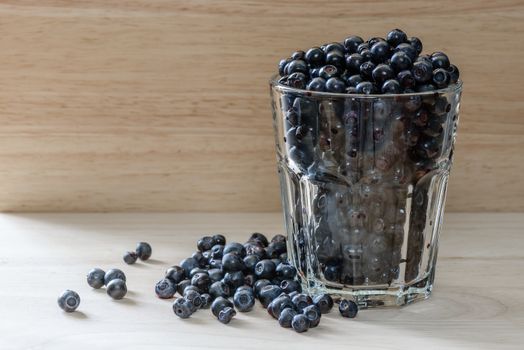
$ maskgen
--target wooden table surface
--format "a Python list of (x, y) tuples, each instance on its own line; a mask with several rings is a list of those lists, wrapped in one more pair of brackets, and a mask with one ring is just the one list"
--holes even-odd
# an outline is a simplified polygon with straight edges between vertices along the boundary
[[(199, 311), (186, 321), (175, 317), (171, 309), (171, 302), (155, 298), (153, 287), (167, 266), (178, 262), (193, 251), (197, 237), (214, 232), (224, 232), (230, 240), (243, 240), (254, 230), (271, 234), (282, 232), (281, 214), (46, 214), (16, 215), (0, 214), (0, 349), (265, 349), (522, 349), (524, 345), (524, 239), (524, 214), (447, 214), (442, 235), (435, 290), (429, 300), (399, 309), (363, 310), (354, 320), (344, 319), (336, 311), (324, 316), (318, 328), (301, 335), (281, 327), (258, 305), (252, 313), (240, 314), (228, 325), (221, 324), (212, 317), (209, 310)], [(113, 301), (101, 290), (92, 290), (85, 281), (86, 271), (97, 266), (106, 269), (117, 266), (127, 273), (129, 293), (122, 301)], [(121, 259), (121, 254), (142, 239), (153, 245), (153, 260), (127, 267)], [(68, 288), (78, 291), (82, 300), (79, 311), (67, 315), (58, 308), (55, 300), (61, 291)]]

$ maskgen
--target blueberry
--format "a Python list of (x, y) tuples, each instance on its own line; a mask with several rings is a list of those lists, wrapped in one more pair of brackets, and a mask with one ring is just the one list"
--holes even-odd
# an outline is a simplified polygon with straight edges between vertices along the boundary
[(236, 242), (231, 242), (233, 243), (229, 243), (224, 246), (223, 255), (227, 254), (232, 253), (236, 254), (241, 258), (245, 257), (246, 253), (245, 247), (241, 244)]
[(416, 61), (413, 65), (412, 69), (412, 73), (414, 78), (417, 83), (425, 83), (431, 80), (432, 76), (433, 69), (432, 65), (425, 61), (421, 60), (422, 61)]
[(404, 43), (397, 45), (394, 51), (397, 52), (403, 52), (407, 54), (413, 63), (415, 60), (417, 56), (417, 52), (415, 48), (408, 43)]
[(249, 274), (245, 276), (244, 280), (244, 284), (247, 286), (253, 287), (256, 280), (256, 278), (254, 274)]
[(313, 68), (315, 69), (310, 69), (310, 70), (309, 74), (310, 78), (315, 78), (319, 77), (319, 75), (320, 69), (318, 68)]
[(431, 159), (435, 158), (438, 154), (439, 150), (439, 142), (434, 138), (430, 137), (426, 137), (420, 139), (415, 147), (415, 151), (416, 155), (422, 159)]
[(212, 296), (210, 294), (206, 293), (202, 294), (201, 295), (202, 304), (201, 307), (202, 309), (206, 309), (210, 308), (211, 304), (213, 300)]
[(428, 122), (429, 118), (429, 114), (427, 110), (425, 109), (421, 109), (415, 113), (412, 120), (415, 125), (422, 128), (426, 126)]
[(197, 251), (191, 255), (191, 258), (195, 259), (197, 262), (199, 267), (203, 268), (204, 267), (207, 265), (207, 259), (205, 259), (202, 253), (203, 252)]
[(280, 254), (279, 258), (277, 258), (281, 261), (279, 262), (288, 263), (288, 256), (287, 252), (283, 252), (285, 253)]
[[(423, 84), (417, 85), (415, 89), (417, 93), (418, 92), (432, 92), (436, 90), (435, 86), (433, 84), (427, 83), (429, 84)], [(426, 96), (424, 96), (423, 101), (424, 103), (429, 104), (433, 104), (434, 100), (432, 96), (430, 95)]]
[(319, 77), (324, 79), (327, 81), (329, 78), (334, 77), (339, 75), (339, 71), (335, 66), (331, 65), (326, 65), (321, 68), (320, 69), (319, 73)]
[(330, 312), (330, 311), (333, 307), (334, 303), (332, 297), (328, 294), (321, 294), (314, 297), (313, 300), (314, 305), (316, 305), (319, 309), (322, 314), (325, 314)]
[(340, 280), (341, 271), (339, 265), (333, 265), (329, 264), (331, 265), (326, 265), (323, 271), (324, 276), (326, 280), (334, 282), (336, 282)]
[(236, 314), (236, 311), (231, 307), (225, 307), (219, 312), (218, 319), (221, 323), (226, 324), (230, 323), (230, 322)]
[(379, 42), (386, 42), (386, 40), (384, 38), (380, 37), (373, 37), (371, 38), (367, 41), (371, 48), (374, 44), (375, 44)]
[(226, 239), (224, 235), (220, 234), (216, 234), (212, 236), (215, 242), (215, 244), (221, 245), (225, 245), (226, 243)]
[(264, 259), (264, 260), (259, 261), (255, 266), (254, 272), (258, 279), (270, 279), (274, 277), (275, 273), (276, 267), (274, 262), (268, 259)]
[(280, 255), (286, 252), (287, 252), (287, 246), (285, 241), (274, 241), (276, 242), (271, 242), (266, 249), (267, 256), (270, 258), (274, 258), (275, 259), (279, 258)]
[(287, 81), (287, 85), (293, 88), (300, 89), (305, 89), (307, 84), (307, 78), (305, 74), (300, 72), (296, 72), (289, 75)]
[(291, 298), (294, 298), (295, 296), (301, 294), (296, 291), (286, 294)]
[(404, 52), (402, 51), (398, 51), (400, 52), (396, 52), (391, 56), (390, 63), (391, 67), (397, 72), (405, 70), (410, 69), (411, 65), (412, 65), (412, 61), (408, 55)]
[(381, 63), (385, 61), (389, 55), (390, 49), (390, 47), (388, 43), (383, 41), (379, 41), (371, 46), (370, 50), (371, 52), (371, 58), (374, 63)]
[(438, 68), (433, 71), (432, 80), (433, 84), (438, 88), (444, 88), (448, 86), (450, 81), (450, 75), (448, 71), (443, 68)]
[(181, 295), (185, 294), (184, 293), (184, 291), (187, 287), (191, 286), (191, 281), (188, 279), (187, 279), (180, 281), (177, 285), (177, 292)]
[(213, 302), (211, 305), (211, 310), (214, 316), (217, 317), (222, 310), (227, 307), (233, 308), (234, 306), (232, 302), (226, 298), (222, 297), (217, 297)]
[(275, 271), (276, 271), (276, 275), (278, 278), (291, 280), (295, 278), (297, 273), (297, 271), (295, 267), (287, 263), (282, 263), (278, 264)]
[(211, 259), (211, 250), (206, 251), (202, 252), (202, 255), (205, 260), (208, 261)]
[(231, 293), (231, 289), (230, 289), (229, 285), (222, 281), (218, 281), (213, 283), (212, 283), (210, 287), (209, 288), (209, 293), (213, 298), (222, 297), (229, 297)]
[(322, 78), (318, 77), (314, 78), (308, 83), (306, 89), (312, 91), (324, 92), (326, 89), (326, 80)]
[(348, 300), (344, 299), (340, 301), (339, 308), (340, 313), (343, 317), (352, 318), (356, 317), (356, 316), (358, 312), (358, 307), (356, 303), (350, 300)]
[(179, 317), (185, 319), (190, 317), (193, 312), (192, 309), (193, 309), (193, 305), (189, 301), (184, 298), (177, 298), (174, 302), (172, 306), (174, 313)]
[(337, 77), (333, 77), (326, 81), (326, 90), (327, 92), (336, 93), (344, 93), (346, 88), (346, 86), (345, 82), (341, 79)]
[(164, 299), (168, 299), (173, 297), (176, 292), (177, 286), (173, 281), (167, 278), (164, 278), (157, 283), (155, 287), (155, 292), (158, 297)]
[(255, 232), (253, 233), (252, 233), (248, 241), (249, 242), (255, 242), (260, 244), (264, 247), (267, 247), (269, 243), (269, 242), (267, 238), (264, 234), (256, 232)]
[(308, 330), (309, 326), (309, 321), (307, 317), (302, 314), (298, 314), (294, 316), (292, 320), (291, 325), (294, 330), (299, 333), (305, 332)]
[(292, 301), (290, 297), (286, 294), (282, 293), (281, 295), (276, 298), (269, 304), (267, 308), (268, 312), (273, 318), (278, 319), (279, 319), (280, 316), (282, 311), (288, 308), (295, 309), (295, 306)]
[(361, 94), (365, 94), (367, 95), (375, 93), (375, 89), (374, 84), (368, 81), (364, 81), (360, 83), (354, 88), (356, 89), (356, 93)]
[(107, 294), (112, 298), (116, 300), (119, 300), (123, 298), (127, 293), (127, 287), (125, 281), (121, 279), (113, 279), (107, 284), (106, 289)]
[(256, 297), (259, 297), (260, 293), (261, 290), (266, 286), (271, 285), (271, 283), (269, 280), (265, 279), (260, 279), (256, 281), (253, 287), (254, 292)]
[(230, 272), (226, 273), (224, 277), (223, 282), (230, 286), (230, 289), (233, 291), (244, 284), (244, 279), (245, 277), (243, 272), (241, 271), (237, 271), (235, 272)]
[(449, 68), (450, 64), (449, 58), (443, 53), (441, 52), (436, 52), (431, 55), (431, 61), (434, 69), (443, 68), (445, 69)]
[(348, 53), (351, 54), (357, 52), (358, 46), (364, 42), (362, 38), (358, 36), (349, 36), (351, 37), (347, 37), (344, 41), (344, 45)]
[(305, 55), (305, 59), (308, 64), (312, 67), (316, 68), (320, 67), (324, 64), (325, 60), (325, 55), (323, 51), (319, 48), (317, 47), (313, 47), (308, 50)]
[(416, 85), (415, 80), (410, 70), (405, 70), (398, 73), (396, 78), (400, 85), (403, 89), (412, 88)]
[(396, 76), (393, 70), (389, 65), (384, 64), (380, 64), (376, 66), (376, 67), (372, 72), (372, 76), (374, 81), (380, 86), (387, 80), (392, 79)]
[(203, 302), (200, 293), (194, 290), (189, 289), (188, 291), (187, 287), (183, 295), (184, 299), (185, 299), (191, 303), (192, 309), (191, 311), (194, 312), (199, 309), (202, 305)]
[(243, 261), (240, 255), (234, 252), (230, 252), (232, 253), (225, 253), (222, 259), (222, 268), (224, 272), (230, 272), (241, 271), (245, 269), (245, 266)]
[(170, 279), (175, 283), (180, 283), (185, 277), (185, 272), (183, 268), (179, 266), (175, 265), (167, 269), (165, 273), (165, 277)]
[[(369, 49), (365, 49), (359, 52), (361, 53), (358, 53), (362, 56), (363, 62), (371, 61), (373, 55)], [(358, 74), (358, 71), (357, 72)]]
[(253, 293), (252, 290), (250, 292), (244, 289), (245, 290), (239, 290), (235, 293), (233, 298), (235, 307), (241, 312), (246, 312), (251, 311), (255, 303), (255, 298)]
[(208, 274), (212, 282), (216, 282), (222, 280), (224, 276), (223, 270), (215, 268), (213, 269), (208, 270)]
[(440, 136), (443, 132), (443, 128), (441, 123), (438, 119), (433, 118), (431, 119), (430, 119), (426, 127), (421, 131), (426, 135), (435, 138)]
[(257, 255), (247, 255), (243, 260), (246, 270), (250, 272), (254, 272), (254, 269), (257, 263), (260, 261), (260, 257)]
[(138, 258), (138, 254), (135, 252), (127, 252), (123, 255), (123, 259), (125, 263), (130, 265), (135, 263)]
[(334, 51), (339, 51), (340, 53), (344, 53), (346, 49), (345, 48), (341, 43), (335, 42), (330, 43), (325, 45), (323, 45), (323, 48), (324, 52), (328, 53)]
[(93, 288), (98, 289), (102, 287), (105, 283), (104, 282), (105, 271), (99, 268), (94, 268), (88, 272), (87, 277), (87, 283)]
[(422, 52), (423, 48), (423, 47), (422, 43), (420, 39), (416, 37), (411, 37), (408, 39), (408, 43), (415, 49), (417, 55), (418, 55)]
[(144, 261), (148, 260), (151, 256), (152, 254), (152, 250), (151, 245), (145, 242), (138, 242), (136, 248), (136, 252), (140, 260)]
[(267, 285), (260, 290), (259, 295), (259, 299), (265, 309), (276, 297), (277, 297), (283, 292), (281, 288), (279, 286), (273, 285)]
[(406, 35), (402, 30), (398, 29), (394, 29), (388, 33), (386, 37), (386, 41), (393, 47), (395, 47), (399, 45), (400, 44), (404, 43), (408, 40)]
[(302, 290), (301, 284), (297, 281), (293, 280), (282, 280), (280, 284), (280, 288), (286, 293), (290, 293), (296, 291), (300, 293)]
[(309, 327), (312, 328), (317, 327), (320, 321), (321, 316), (321, 312), (319, 308), (315, 305), (309, 305), (303, 309), (302, 313), (306, 316), (309, 321)]
[(362, 77), (358, 74), (356, 74), (351, 76), (346, 79), (346, 84), (351, 87), (356, 87), (359, 83), (363, 81)]
[(201, 273), (208, 275), (209, 275), (208, 270), (203, 268), (198, 267), (193, 269), (190, 272), (189, 279), (192, 279), (196, 274)]
[(220, 259), (210, 259), (209, 262), (209, 267), (212, 269), (222, 269), (222, 260)]
[(194, 275), (191, 280), (191, 284), (196, 287), (200, 290), (205, 293), (208, 292), (210, 286), (212, 282), (211, 279), (207, 273), (205, 273), (199, 272)]
[(281, 234), (275, 234), (277, 235), (273, 236), (270, 242), (270, 243), (281, 242), (286, 243), (287, 240), (285, 236)]
[(289, 58), (285, 59), (281, 59), (279, 63), (279, 74), (280, 76), (284, 76), (285, 75), (285, 71), (286, 65), (292, 60)]
[(356, 52), (360, 54), (365, 50), (369, 50), (370, 48), (370, 47), (369, 43), (365, 42), (364, 42), (360, 44), (359, 44), (357, 48), (357, 50)]
[[(404, 103), (404, 107), (407, 111), (412, 112), (416, 111), (420, 108), (422, 104), (422, 100), (421, 96), (417, 95), (411, 95), (413, 96), (408, 96), (405, 102)], [(405, 90), (406, 94), (408, 91)]]
[(74, 312), (78, 307), (80, 303), (80, 299), (79, 295), (75, 292), (71, 290), (65, 290), (59, 297), (57, 300), (59, 307), (66, 312), (71, 313), (69, 312)]
[(355, 53), (353, 53), (346, 58), (346, 68), (353, 74), (359, 73), (359, 71), (361, 64), (365, 61), (361, 54)]
[(120, 279), (124, 281), (125, 282), (126, 281), (126, 277), (124, 273), (124, 272), (119, 269), (111, 269), (107, 271), (104, 276), (104, 284), (107, 286), (109, 282), (115, 279)]
[(397, 94), (401, 93), (402, 89), (400, 84), (397, 80), (393, 79), (389, 79), (382, 84), (381, 90), (383, 94)]
[(313, 304), (313, 301), (309, 295), (305, 294), (298, 294), (294, 296), (293, 295), (292, 301), (297, 311), (302, 312), (302, 310), (308, 306)]
[(449, 65), (448, 71), (450, 75), (450, 83), (453, 84), (457, 82), (459, 78), (459, 71), (457, 67), (455, 65), (451, 64)]
[(308, 73), (308, 68), (306, 63), (302, 60), (293, 60), (287, 64), (285, 69), (285, 73), (289, 75), (298, 72), (306, 74)]
[(291, 58), (294, 60), (304, 60), (305, 56), (305, 52), (301, 50), (299, 50), (292, 53)]
[(369, 61), (365, 62), (360, 66), (359, 72), (360, 70), (360, 74), (364, 79), (371, 80), (372, 78), (372, 73), (376, 66), (373, 62)]
[(222, 259), (223, 255), (224, 247), (224, 245), (216, 244), (211, 249), (211, 257), (214, 259)]
[(201, 252), (203, 252), (209, 250), (216, 244), (217, 244), (213, 237), (209, 236), (205, 236), (203, 237), (197, 241), (197, 249)]

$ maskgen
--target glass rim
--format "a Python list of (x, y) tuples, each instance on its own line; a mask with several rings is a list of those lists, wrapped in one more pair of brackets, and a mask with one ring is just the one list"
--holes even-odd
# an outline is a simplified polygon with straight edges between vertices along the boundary
[(368, 98), (372, 99), (381, 98), (393, 98), (415, 96), (423, 96), (450, 93), (456, 93), (462, 91), (462, 80), (459, 80), (455, 83), (445, 88), (429, 91), (408, 93), (390, 94), (373, 94), (337, 93), (313, 91), (304, 89), (293, 88), (278, 82), (280, 77), (279, 73), (272, 75), (269, 81), (270, 86), (281, 91), (304, 95), (311, 97), (321, 97), (325, 98), (329, 97), (336, 98)]

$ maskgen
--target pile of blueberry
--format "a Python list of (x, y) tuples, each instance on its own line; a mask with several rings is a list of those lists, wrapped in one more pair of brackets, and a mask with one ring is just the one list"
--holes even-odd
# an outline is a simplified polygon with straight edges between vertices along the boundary
[[(159, 298), (167, 299), (179, 294), (172, 306), (174, 313), (181, 318), (187, 318), (199, 309), (211, 308), (212, 313), (221, 323), (228, 324), (236, 314), (236, 310), (246, 312), (253, 310), (256, 298), (273, 318), (277, 319), (281, 327), (292, 328), (298, 332), (303, 332), (318, 325), (322, 314), (329, 312), (334, 304), (333, 299), (327, 294), (312, 296), (302, 293), (302, 288), (297, 278), (297, 270), (287, 262), (286, 238), (282, 235), (276, 235), (269, 241), (262, 233), (253, 233), (246, 243), (226, 243), (226, 238), (220, 234), (202, 237), (197, 243), (197, 250), (192, 256), (181, 261), (179, 265), (168, 268), (163, 279), (156, 284), (155, 291)], [(357, 303), (343, 299), (338, 306), (342, 316), (351, 318), (355, 317), (358, 311)]]
[(423, 47), (421, 40), (416, 37), (408, 37), (401, 29), (394, 29), (387, 34), (386, 38), (374, 37), (366, 41), (358, 36), (350, 36), (342, 42), (335, 42), (312, 48), (306, 51), (296, 51), (289, 58), (281, 60), (279, 64), (280, 83), (299, 89), (335, 93), (366, 94), (394, 94), (431, 91), (444, 88), (457, 82), (459, 78), (459, 70), (448, 58), (443, 52), (435, 52), (430, 55), (421, 55)]
[[(108, 270), (107, 272), (99, 268), (94, 268), (87, 273), (87, 282), (93, 289), (99, 289), (104, 286), (106, 287), (106, 293), (112, 298), (116, 300), (122, 299), (127, 293), (126, 276), (122, 270), (115, 268)], [(127, 252), (122, 259), (128, 264), (134, 264), (138, 258), (143, 261), (147, 260), (151, 257), (152, 251), (150, 244), (143, 242), (138, 242), (135, 252)], [(60, 308), (67, 312), (74, 312), (78, 307), (80, 303), (80, 296), (74, 291), (70, 290), (66, 290), (58, 297), (58, 304)]]

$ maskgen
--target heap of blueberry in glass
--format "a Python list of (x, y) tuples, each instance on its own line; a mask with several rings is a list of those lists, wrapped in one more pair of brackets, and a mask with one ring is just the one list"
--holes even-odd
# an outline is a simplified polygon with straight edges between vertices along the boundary
[(401, 29), (394, 29), (387, 34), (386, 38), (373, 37), (365, 42), (360, 36), (350, 36), (342, 42), (335, 42), (317, 47), (313, 47), (306, 51), (296, 51), (289, 58), (281, 60), (279, 64), (280, 83), (299, 89), (335, 93), (368, 94), (393, 94), (429, 91), (445, 88), (449, 85), (457, 82), (459, 77), (459, 71), (443, 52), (435, 52), (430, 55), (421, 55), (423, 47), (421, 40), (416, 37), (408, 37)]
[[(221, 323), (228, 324), (238, 312), (248, 312), (252, 310), (257, 299), (273, 318), (277, 319), (281, 327), (292, 328), (298, 332), (303, 332), (318, 325), (322, 314), (329, 312), (335, 303), (328, 294), (312, 296), (302, 293), (301, 285), (297, 279), (297, 270), (287, 262), (287, 250), (285, 236), (275, 235), (270, 242), (262, 233), (253, 233), (245, 244), (235, 243), (226, 243), (226, 238), (220, 234), (202, 237), (197, 243), (197, 251), (177, 265), (168, 268), (163, 279), (156, 284), (155, 291), (159, 298), (168, 299), (178, 295), (172, 306), (174, 313), (181, 318), (187, 318), (199, 309), (211, 308), (213, 314)], [(342, 316), (352, 318), (356, 316), (359, 307), (352, 301), (342, 300), (339, 309)]]

